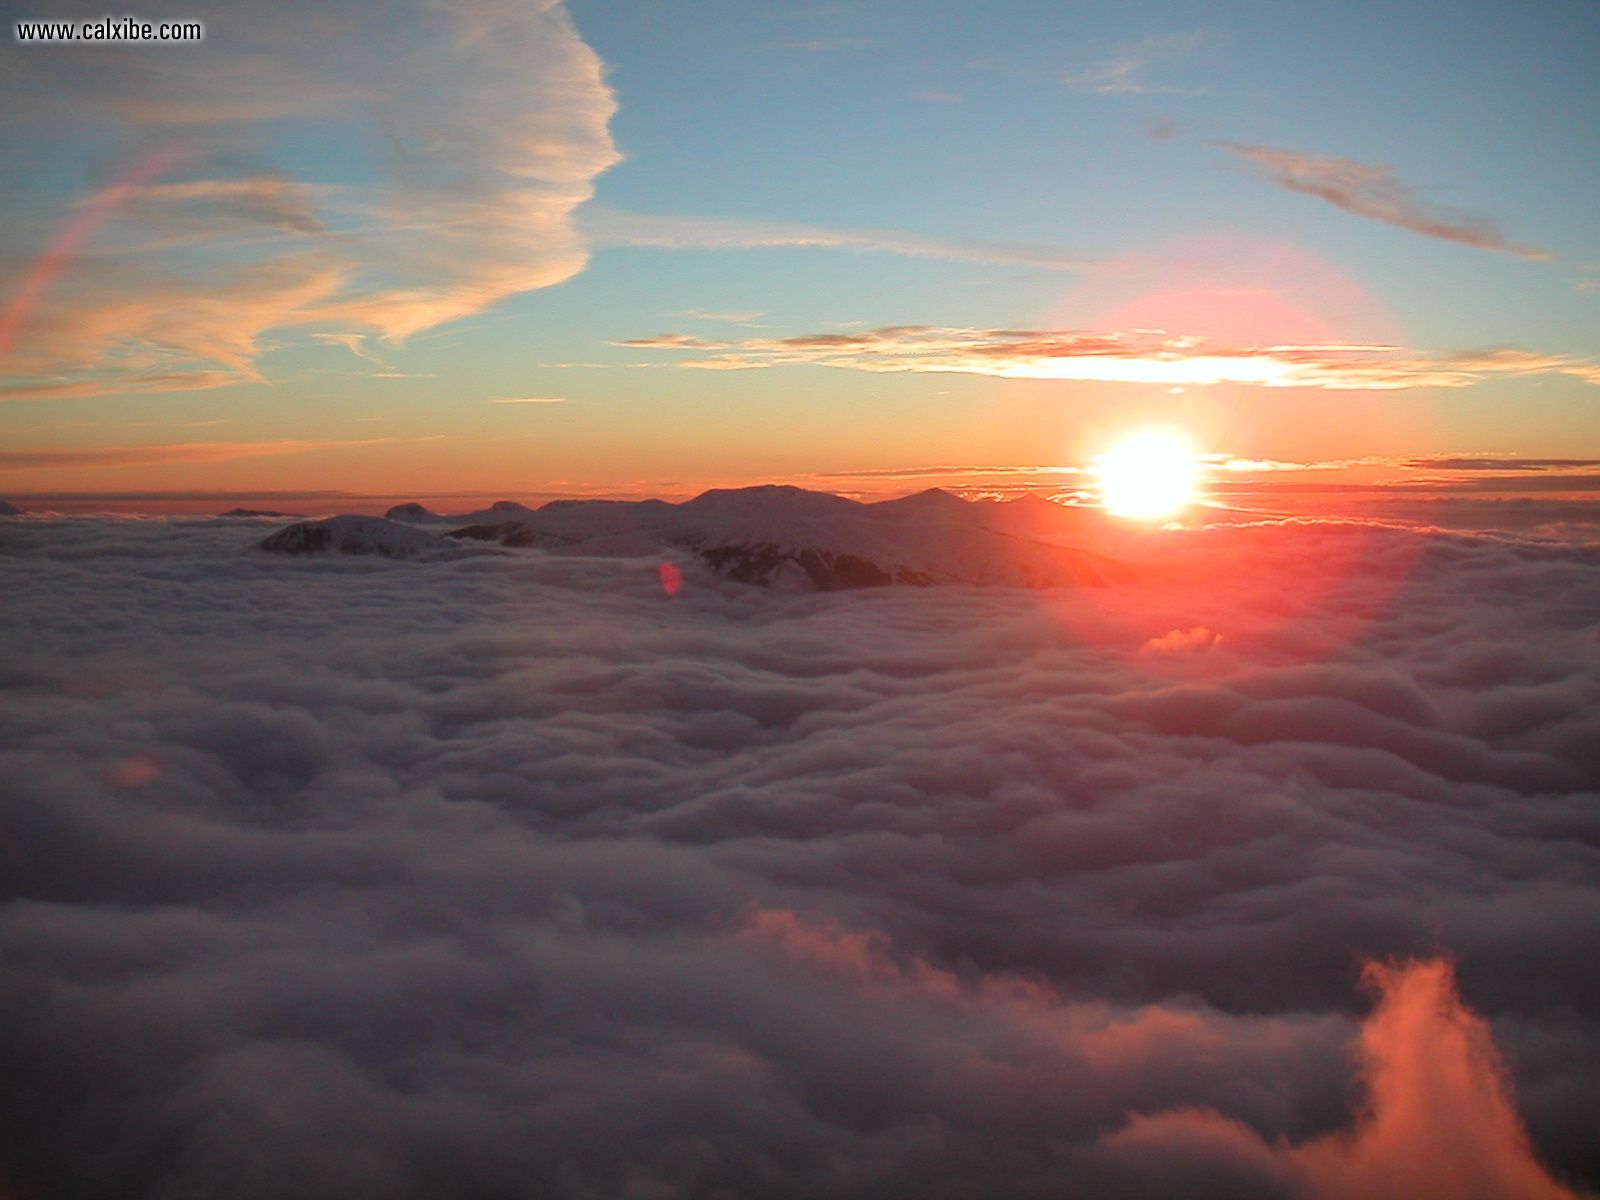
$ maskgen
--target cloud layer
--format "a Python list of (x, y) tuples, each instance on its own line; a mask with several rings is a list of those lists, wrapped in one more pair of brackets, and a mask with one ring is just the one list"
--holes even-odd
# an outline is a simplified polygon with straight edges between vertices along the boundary
[[(1591, 1114), (1600, 1109), (1599, 853), (1600, 561), (1593, 548), (1308, 521), (1134, 537), (1121, 553), (1163, 567), (1135, 586), (1043, 594), (955, 587), (785, 598), (718, 581), (683, 561), (670, 596), (658, 562), (487, 555), (426, 564), (287, 560), (249, 553), (259, 522), (20, 520), (0, 530), (9, 596), (0, 610), (6, 903), (0, 910), (0, 1049), (7, 1060), (0, 1161), (24, 1196), (606, 1195), (1331, 1197), (1426, 1087), (1519, 1170), (1599, 1183)], [(1362, 961), (1428, 961), (1454, 954), (1466, 1011), (1439, 965), (1385, 975), (1376, 1019), (1358, 988)], [(1515, 1111), (1492, 1066), (1490, 1034), (1515, 1082)]]

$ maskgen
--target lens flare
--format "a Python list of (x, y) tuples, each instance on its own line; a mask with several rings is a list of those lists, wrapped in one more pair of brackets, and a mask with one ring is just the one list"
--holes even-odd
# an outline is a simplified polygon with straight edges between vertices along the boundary
[(1157, 520), (1175, 515), (1195, 499), (1197, 484), (1197, 457), (1192, 443), (1183, 435), (1170, 429), (1146, 429), (1129, 434), (1096, 458), (1094, 466), (1103, 508), (1120, 517), (1139, 520)]

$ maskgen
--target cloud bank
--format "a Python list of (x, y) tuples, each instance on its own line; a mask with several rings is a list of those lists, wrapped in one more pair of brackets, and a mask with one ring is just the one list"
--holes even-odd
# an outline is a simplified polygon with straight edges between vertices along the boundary
[[(7, 891), (0, 912), (1, 1165), (23, 1196), (585, 1195), (1327, 1197), (1400, 1176), (1390, 1149), (1453, 1150), (1468, 1131), (1480, 1170), (1465, 1191), (1444, 1171), (1432, 1197), (1527, 1196), (1600, 1183), (1591, 1115), (1600, 1108), (1599, 854), (1600, 560), (1595, 549), (1362, 524), (1288, 521), (1131, 537), (1122, 555), (1164, 567), (1135, 585), (1035, 594), (960, 586), (783, 598), (661, 563), (492, 554), (430, 563), (286, 560), (247, 552), (260, 522), (20, 520), (0, 529), (9, 593), (0, 614), (0, 835)], [(1366, 960), (1386, 962), (1374, 1015), (1358, 984)], [(1454, 956), (1460, 1004), (1438, 954)]]
[(1425, 387), (1463, 388), (1496, 377), (1561, 374), (1600, 384), (1600, 363), (1576, 356), (1540, 353), (1509, 347), (1454, 353), (1422, 353), (1375, 345), (1239, 345), (1162, 331), (1116, 331), (979, 329), (902, 325), (857, 332), (825, 332), (783, 337), (712, 339), (681, 333), (665, 333), (616, 343), (628, 348), (708, 352), (706, 357), (682, 360), (677, 365), (693, 369), (734, 370), (790, 365), (816, 365), (873, 372), (971, 373), (1010, 378), (1063, 379), (1184, 385), (1235, 383), (1272, 387), (1367, 390), (1400, 390)]
[[(477, 312), (510, 295), (564, 281), (583, 267), (586, 249), (570, 215), (591, 194), (594, 177), (619, 158), (606, 128), (616, 104), (596, 58), (558, 3), (437, 5), (396, 0), (382, 5), (290, 3), (265, 11), (223, 1), (186, 9), (213, 31), (202, 52), (57, 46), (47, 52), (5, 48), (8, 114), (17, 123), (66, 122), (82, 142), (119, 145), (103, 186), (45, 232), (46, 215), (16, 222), (6, 256), (26, 285), (25, 301), (4, 316), (12, 370), (33, 388), (140, 389), (140, 379), (226, 370), (232, 382), (261, 378), (258, 361), (274, 331), (310, 326), (361, 355), (363, 334), (395, 341)], [(321, 178), (270, 161), (265, 148), (282, 121), (316, 123), (300, 141), (318, 148)]]

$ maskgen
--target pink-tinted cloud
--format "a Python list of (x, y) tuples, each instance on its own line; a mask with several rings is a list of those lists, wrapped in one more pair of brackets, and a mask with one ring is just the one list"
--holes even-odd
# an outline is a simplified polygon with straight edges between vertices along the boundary
[(198, 391), (226, 387), (253, 381), (253, 377), (238, 372), (197, 370), (189, 371), (149, 372), (119, 376), (94, 376), (66, 381), (53, 381), (0, 385), (0, 402), (11, 401), (66, 399), (109, 394)]
[(1537, 260), (1550, 258), (1546, 251), (1512, 243), (1490, 218), (1427, 201), (1402, 182), (1388, 166), (1333, 155), (1315, 155), (1284, 149), (1243, 143), (1219, 142), (1215, 145), (1250, 164), (1263, 177), (1284, 188), (1317, 197), (1358, 216), (1367, 217), (1429, 236), (1473, 247), (1499, 251)]
[(1515, 1106), (1507, 1070), (1485, 1021), (1461, 1003), (1448, 959), (1368, 965), (1365, 978), (1379, 993), (1379, 1004), (1362, 1027), (1359, 1049), (1365, 1098), (1353, 1126), (1297, 1146), (1267, 1141), (1249, 1127), (1209, 1109), (1190, 1108), (1136, 1117), (1102, 1142), (1115, 1155), (1201, 1164), (1221, 1162), (1279, 1178), (1305, 1200), (1364, 1200), (1385, 1195), (1417, 1200), (1579, 1200), (1577, 1194), (1554, 1180), (1537, 1159)]
[[(97, 191), (61, 222), (51, 254), (23, 270), (25, 311), (9, 313), (0, 330), (13, 344), (4, 368), (25, 388), (93, 378), (111, 386), (151, 371), (206, 371), (221, 365), (257, 380), (268, 331), (327, 326), (357, 354), (355, 336), (380, 336), (394, 344), (438, 324), (467, 317), (509, 296), (562, 281), (583, 268), (587, 254), (570, 214), (590, 196), (594, 178), (618, 159), (607, 128), (616, 104), (597, 56), (582, 40), (561, 4), (506, 5), (484, 0), (442, 8), (419, 0), (385, 7), (291, 2), (259, 15), (216, 1), (193, 12), (226, 33), (191, 55), (137, 55), (57, 47), (48, 55), (0, 50), (13, 70), (3, 100), (20, 120), (47, 115), (101, 138), (146, 138), (165, 129), (193, 150), (188, 157)], [(360, 184), (297, 178), (261, 158), (267, 123), (288, 118), (346, 124), (359, 112), (358, 137), (382, 133), (376, 178)], [(49, 232), (15, 222), (11, 257), (25, 265)]]

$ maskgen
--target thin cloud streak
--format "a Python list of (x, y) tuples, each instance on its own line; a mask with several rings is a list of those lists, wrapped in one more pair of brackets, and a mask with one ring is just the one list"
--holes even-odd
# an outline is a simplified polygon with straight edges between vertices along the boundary
[(260, 381), (251, 375), (228, 371), (174, 371), (113, 377), (27, 382), (0, 386), (0, 402), (69, 399), (114, 394), (181, 392), (209, 390)]
[(847, 230), (793, 223), (675, 214), (643, 214), (589, 205), (580, 216), (579, 225), (592, 244), (670, 249), (754, 249), (783, 247), (841, 249), (949, 261), (1076, 271), (1091, 264), (1090, 260), (1067, 254), (1056, 248), (961, 239), (942, 239), (894, 230)]
[(1286, 189), (1320, 198), (1348, 212), (1439, 239), (1536, 260), (1550, 259), (1550, 253), (1510, 242), (1491, 218), (1427, 201), (1413, 192), (1388, 166), (1338, 156), (1305, 154), (1297, 151), (1252, 144), (1219, 141), (1210, 143), (1249, 164), (1259, 176)]
[(119, 467), (163, 464), (219, 462), (245, 458), (294, 454), (331, 449), (340, 449), (406, 441), (441, 440), (437, 435), (426, 438), (314, 439), (240, 443), (226, 442), (206, 442), (113, 447), (66, 448), (0, 451), (0, 469), (23, 471), (68, 467), (77, 468)]

